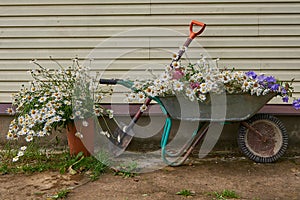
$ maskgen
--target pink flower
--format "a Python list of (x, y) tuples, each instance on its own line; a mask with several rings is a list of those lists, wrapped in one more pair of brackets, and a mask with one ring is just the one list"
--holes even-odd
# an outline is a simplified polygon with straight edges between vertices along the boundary
[(192, 89), (196, 88), (201, 84), (197, 82), (195, 83), (196, 82), (191, 82), (190, 85), (190, 86)]
[(182, 71), (176, 70), (173, 72), (173, 79), (179, 80), (184, 74)]

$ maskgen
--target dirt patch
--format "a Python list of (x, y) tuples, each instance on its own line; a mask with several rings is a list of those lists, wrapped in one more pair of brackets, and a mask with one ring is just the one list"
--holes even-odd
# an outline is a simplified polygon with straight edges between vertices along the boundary
[(240, 199), (267, 199), (300, 199), (300, 157), (288, 158), (284, 158), (276, 163), (270, 164), (258, 164), (242, 157), (236, 158), (229, 158), (217, 157), (219, 158), (191, 159), (187, 165), (176, 167), (166, 167), (160, 170), (135, 176), (131, 178), (125, 178), (121, 176), (116, 176), (111, 172), (103, 174), (98, 181), (91, 182), (87, 182), (87, 177), (83, 175), (62, 175), (57, 172), (49, 172), (37, 173), (30, 175), (2, 175), (0, 178), (0, 199), (45, 199), (63, 189), (68, 188), (73, 188), (67, 198), (71, 200), (84, 199), (88, 200), (101, 199), (131, 200), (166, 199), (184, 199), (188, 198), (175, 194), (183, 189), (192, 190), (195, 194), (189, 199), (214, 199), (213, 192), (220, 192), (225, 189), (235, 191), (240, 197)]
[(56, 194), (62, 189), (73, 188), (88, 181), (86, 177), (82, 175), (77, 175), (61, 174), (57, 172), (51, 172), (47, 171), (49, 172), (36, 173), (28, 175), (24, 174), (4, 175), (0, 176), (0, 199), (11, 200), (17, 200), (36, 199), (34, 200), (42, 199), (46, 199)]

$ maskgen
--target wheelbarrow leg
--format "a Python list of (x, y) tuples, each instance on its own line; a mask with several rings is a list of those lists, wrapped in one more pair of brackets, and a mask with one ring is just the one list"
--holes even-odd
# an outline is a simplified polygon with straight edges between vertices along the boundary
[(201, 132), (200, 132), (199, 136), (195, 139), (193, 143), (188, 149), (183, 158), (183, 162), (186, 160), (191, 153), (195, 147), (203, 138), (206, 134), (208, 130), (209, 126), (206, 126), (204, 130)]
[[(171, 166), (178, 166), (182, 164), (188, 157), (192, 152), (195, 147), (199, 142), (199, 141), (203, 139), (207, 132), (209, 127), (208, 125), (210, 125), (207, 123), (203, 125), (203, 127), (199, 130), (197, 130), (196, 136), (192, 138), (192, 141), (188, 141), (180, 151), (179, 153), (175, 154), (169, 154), (164, 146), (162, 148), (162, 157), (165, 163), (166, 163)], [(179, 158), (174, 161), (172, 161), (168, 160), (167, 156), (172, 157), (177, 157)], [(183, 157), (180, 156), (184, 155), (183, 156)], [(174, 156), (177, 155), (179, 156)]]

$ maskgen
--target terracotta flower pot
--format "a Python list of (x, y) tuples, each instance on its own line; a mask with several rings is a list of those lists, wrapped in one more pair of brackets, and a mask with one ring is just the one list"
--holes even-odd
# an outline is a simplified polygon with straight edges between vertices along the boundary
[[(85, 120), (88, 122), (88, 126), (83, 126), (82, 123), (84, 121), (80, 120), (76, 121), (77, 122), (72, 122), (68, 123), (66, 128), (68, 144), (70, 153), (70, 155), (76, 155), (81, 152), (86, 156), (90, 156), (94, 149), (94, 138), (95, 134), (94, 133), (95, 129), (94, 128), (95, 124), (93, 118)], [(77, 136), (76, 135), (77, 131), (81, 133), (83, 137), (81, 138)], [(77, 128), (81, 128), (78, 131)]]

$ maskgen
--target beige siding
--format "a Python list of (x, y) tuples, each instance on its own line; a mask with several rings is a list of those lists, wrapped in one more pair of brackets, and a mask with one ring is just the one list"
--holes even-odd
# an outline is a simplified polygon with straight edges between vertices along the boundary
[[(140, 77), (149, 66), (158, 71), (162, 69), (164, 64), (169, 63), (170, 52), (165, 50), (175, 51), (185, 40), (188, 30), (189, 22), (194, 19), (207, 23), (207, 28), (201, 37), (197, 38), (189, 50), (189, 58), (195, 58), (199, 56), (199, 45), (203, 47), (212, 58), (221, 57), (219, 66), (230, 66), (244, 70), (253, 70), (274, 75), (283, 80), (295, 79), (296, 96), (300, 97), (300, 0), (173, 0), (77, 0), (54, 0), (50, 1), (30, 0), (0, 0), (0, 103), (9, 102), (11, 93), (17, 91), (22, 83), (26, 84), (31, 78), (26, 71), (34, 67), (29, 61), (34, 58), (38, 59), (44, 67), (57, 68), (55, 64), (48, 59), (50, 55), (63, 64), (71, 64), (70, 59), (76, 56), (83, 60), (93, 51), (93, 70), (103, 72), (103, 77), (110, 78)], [(111, 64), (120, 50), (125, 53)], [(123, 91), (121, 87), (117, 89), (116, 97)], [(174, 31), (152, 31), (158, 28)], [(115, 37), (110, 44), (107, 39)]]

